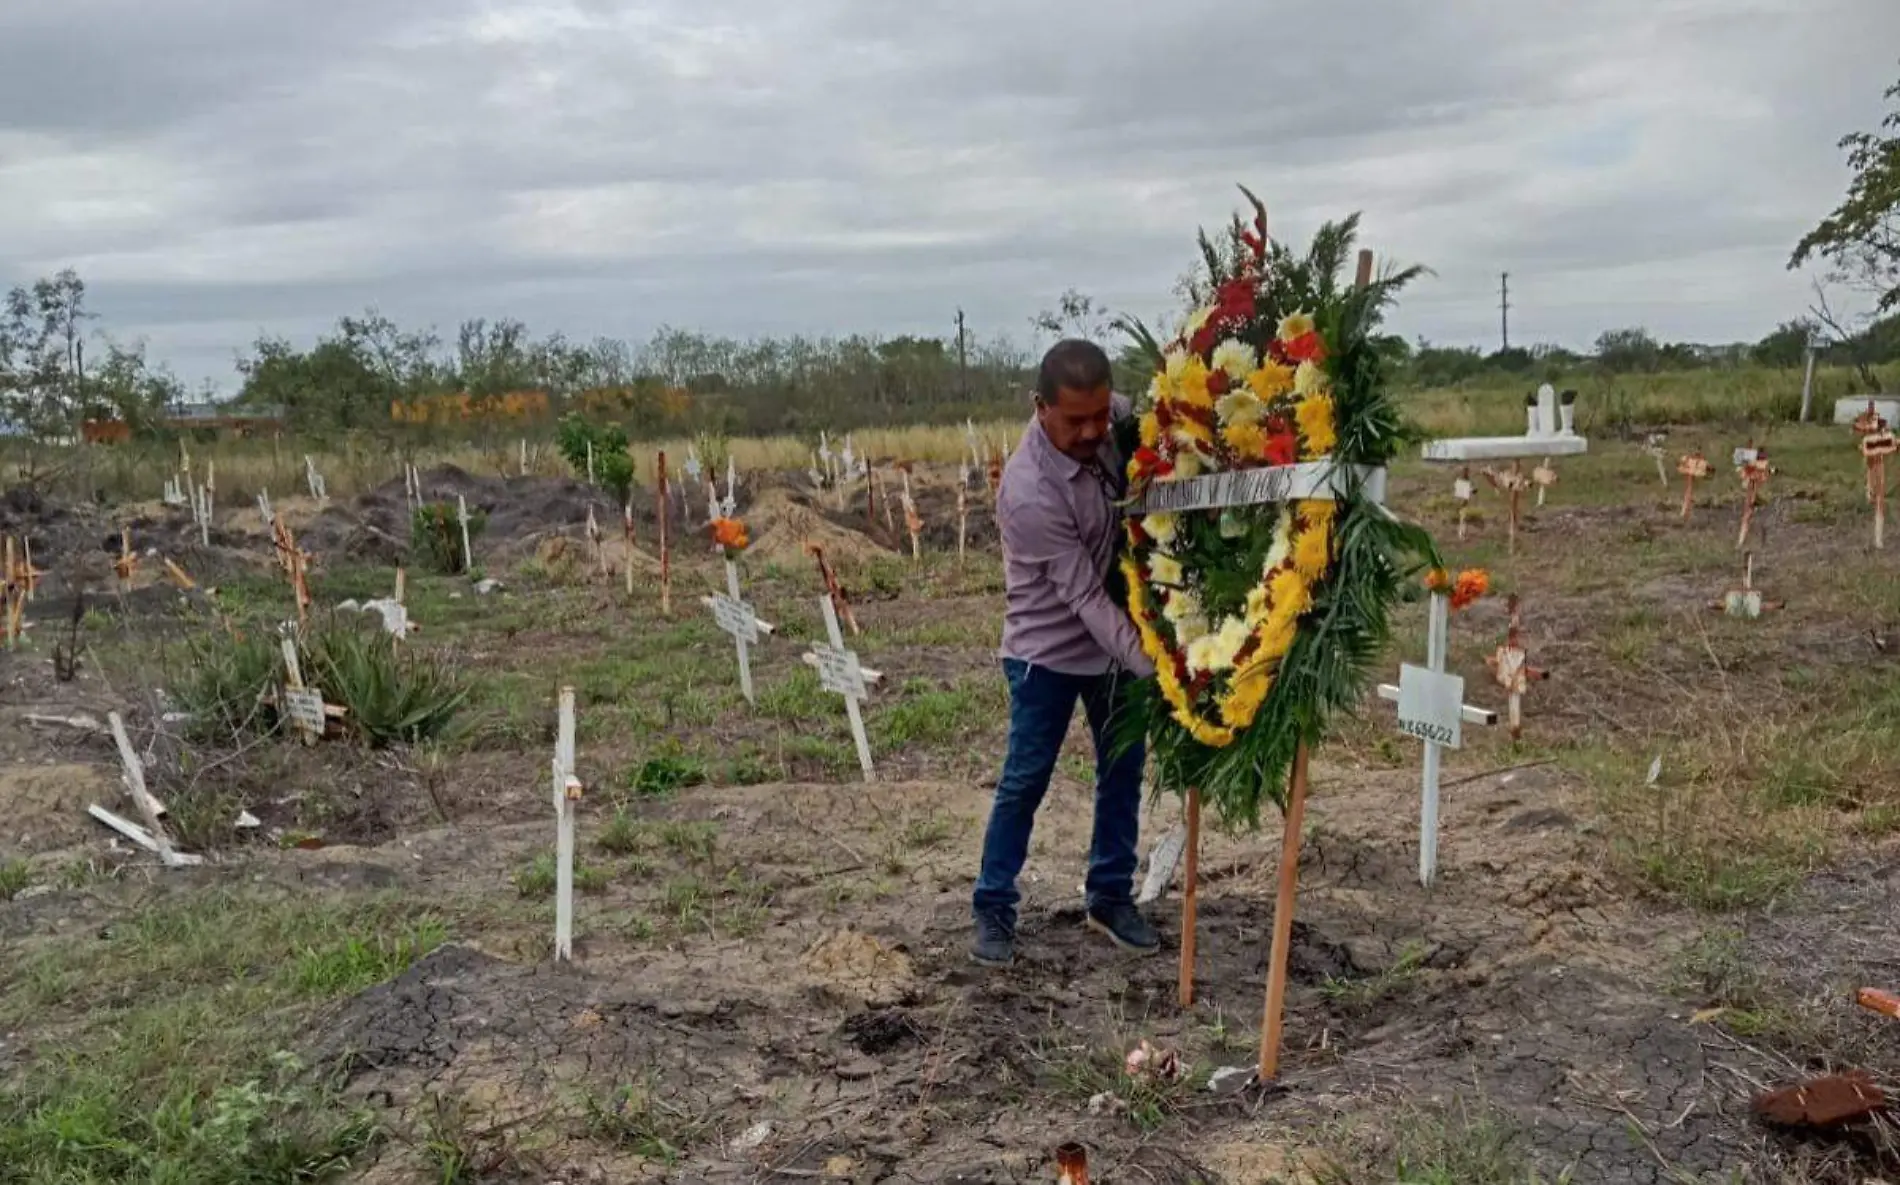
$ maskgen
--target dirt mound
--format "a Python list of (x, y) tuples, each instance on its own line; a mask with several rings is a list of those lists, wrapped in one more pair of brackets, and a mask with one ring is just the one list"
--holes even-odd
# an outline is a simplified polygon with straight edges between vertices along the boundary
[(801, 959), (802, 966), (823, 989), (858, 1000), (871, 1007), (887, 1006), (901, 1002), (913, 992), (913, 972), (910, 956), (870, 935), (851, 930), (843, 930), (823, 936), (807, 949)]
[(743, 514), (751, 539), (749, 554), (763, 561), (788, 566), (808, 564), (806, 544), (816, 543), (832, 561), (853, 564), (895, 554), (860, 532), (839, 525), (784, 489), (769, 488), (762, 491)]

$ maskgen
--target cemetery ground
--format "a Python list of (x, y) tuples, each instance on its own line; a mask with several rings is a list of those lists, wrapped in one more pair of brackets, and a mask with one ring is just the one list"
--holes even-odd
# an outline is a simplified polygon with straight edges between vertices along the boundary
[[(1740, 484), (1722, 462), (1747, 429), (1677, 428), (1670, 455), (1698, 447), (1717, 463), (1688, 522), (1636, 442), (1598, 438), (1526, 520), (1510, 558), (1498, 496), (1479, 496), (1469, 543), (1455, 542), (1452, 469), (1396, 468), (1390, 503), (1431, 523), (1454, 567), (1487, 567), (1495, 592), (1452, 619), (1451, 662), (1473, 703), (1502, 707), (1481, 660), (1504, 637), (1504, 594), (1521, 594), (1529, 660), (1552, 673), (1528, 694), (1523, 740), (1478, 727), (1446, 762), (1439, 880), (1416, 884), (1419, 750), (1374, 697), (1317, 752), (1302, 869), (1281, 1092), (1209, 1092), (1212, 1071), (1253, 1060), (1270, 928), (1279, 831), (1205, 837), (1197, 1006), (1175, 1005), (1176, 894), (1151, 907), (1171, 945), (1158, 959), (1119, 955), (1080, 926), (1090, 760), (1079, 722), (1037, 826), (1017, 969), (980, 972), (965, 960), (969, 885), (1006, 730), (1006, 695), (995, 660), (1002, 587), (987, 493), (973, 493), (969, 558), (957, 563), (952, 469), (919, 475), (925, 558), (913, 565), (904, 531), (782, 475), (742, 474), (746, 597), (777, 631), (750, 651), (758, 705), (741, 699), (732, 647), (697, 600), (724, 582), (702, 530), (675, 538), (672, 616), (660, 615), (652, 506), (638, 503), (636, 554), (617, 546), (618, 507), (576, 482), (425, 473), (433, 497), (463, 492), (492, 513), (475, 562), (504, 589), (478, 597), (467, 579), (409, 569), (410, 661), (467, 692), (441, 735), (419, 744), (319, 743), (174, 718), (219, 707), (242, 723), (238, 645), (146, 558), (123, 596), (110, 577), (120, 520), (207, 586), (237, 631), (260, 638), (295, 611), (255, 510), (230, 509), (203, 545), (182, 509), (12, 506), (7, 531), (34, 531), (43, 584), (24, 649), (0, 656), (0, 1182), (1048, 1181), (1056, 1144), (1085, 1143), (1098, 1182), (1863, 1181), (1900, 1172), (1894, 1129), (1780, 1134), (1749, 1117), (1750, 1096), (1824, 1070), (1863, 1066), (1891, 1087), (1900, 1066), (1900, 1025), (1854, 1008), (1852, 989), (1900, 982), (1892, 929), (1900, 911), (1900, 557), (1873, 552), (1858, 457), (1844, 428), (1758, 432), (1779, 470), (1755, 519), (1755, 585), (1787, 606), (1751, 623), (1708, 609), (1739, 577)], [(336, 601), (387, 595), (407, 536), (399, 482), (317, 509), (281, 501), (312, 553), (313, 633), (351, 630)], [(823, 632), (808, 537), (826, 546), (864, 632), (846, 640), (885, 677), (864, 708), (879, 780), (864, 784), (841, 705), (799, 657)], [(557, 688), (577, 691), (581, 804), (575, 961), (552, 962), (554, 831), (547, 786)], [(176, 842), (208, 863), (167, 871), (87, 819), (90, 802), (128, 813), (112, 741), (93, 724), (123, 712)], [(1184, 1081), (1126, 1077), (1122, 1058), (1143, 1039), (1183, 1054)], [(1406, 606), (1387, 677), (1424, 650), (1423, 603)], [(596, 499), (615, 573), (602, 579), (582, 528)], [(1147, 840), (1178, 817), (1171, 799), (1145, 812)], [(51, 661), (62, 640), (80, 655), (69, 683)]]

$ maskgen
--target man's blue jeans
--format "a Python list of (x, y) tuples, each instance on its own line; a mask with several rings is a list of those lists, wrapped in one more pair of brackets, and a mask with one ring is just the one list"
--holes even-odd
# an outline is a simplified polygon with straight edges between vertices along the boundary
[(984, 842), (981, 870), (973, 896), (973, 910), (979, 915), (992, 914), (1014, 929), (1020, 896), (1015, 883), (1027, 856), (1035, 815), (1046, 793), (1078, 700), (1083, 704), (1096, 752), (1095, 812), (1086, 892), (1089, 907), (1130, 902), (1137, 865), (1141, 780), (1145, 755), (1139, 742), (1117, 753), (1115, 711), (1133, 677), (1119, 670), (1096, 676), (1067, 675), (1015, 659), (1005, 659), (1002, 666), (1010, 688), (1011, 706), (1007, 756), (997, 788)]

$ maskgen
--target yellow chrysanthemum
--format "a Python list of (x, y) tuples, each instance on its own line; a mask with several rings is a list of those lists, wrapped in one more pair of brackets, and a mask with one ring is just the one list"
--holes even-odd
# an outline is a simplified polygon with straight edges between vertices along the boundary
[(1258, 631), (1259, 645), (1255, 655), (1267, 658), (1278, 658), (1284, 656), (1291, 647), (1297, 631), (1297, 616), (1276, 611)]
[(1147, 414), (1140, 417), (1139, 425), (1140, 442), (1143, 447), (1154, 448), (1158, 442), (1160, 437), (1159, 423), (1154, 415)]
[(1324, 367), (1312, 361), (1300, 362), (1295, 372), (1293, 390), (1298, 394), (1304, 396), (1322, 391), (1326, 387), (1327, 377)]
[(1147, 394), (1148, 407), (1159, 407), (1173, 397), (1174, 385), (1165, 372), (1157, 372), (1151, 381)]
[(1181, 564), (1173, 557), (1165, 554), (1157, 553), (1150, 557), (1149, 566), (1152, 582), (1159, 585), (1179, 585), (1184, 576)]
[(1330, 559), (1330, 528), (1323, 525), (1310, 525), (1300, 533), (1293, 552), (1293, 568), (1300, 576), (1309, 582), (1317, 580), (1324, 574)]
[(1170, 384), (1178, 384), (1189, 360), (1193, 356), (1184, 349), (1177, 348), (1166, 353), (1164, 357), (1164, 367), (1163, 374)]
[(1264, 362), (1247, 376), (1247, 384), (1256, 396), (1264, 401), (1270, 401), (1284, 395), (1293, 390), (1296, 373), (1295, 369), (1270, 360)]
[(1224, 371), (1237, 382), (1245, 381), (1258, 364), (1258, 355), (1251, 345), (1235, 339), (1228, 339), (1218, 344), (1212, 352), (1211, 362), (1214, 369)]
[(1222, 722), (1231, 728), (1243, 728), (1252, 723), (1272, 686), (1271, 663), (1255, 661), (1234, 676), (1229, 691), (1221, 705)]
[(1216, 415), (1224, 424), (1254, 424), (1264, 418), (1267, 409), (1265, 403), (1250, 390), (1240, 390), (1222, 397), (1216, 404)]
[(1305, 440), (1307, 453), (1311, 456), (1322, 456), (1331, 452), (1337, 442), (1333, 401), (1329, 395), (1315, 394), (1302, 399), (1295, 408), (1295, 417), (1301, 434)]
[(1213, 442), (1213, 428), (1197, 420), (1183, 418), (1176, 421), (1172, 431), (1175, 438), (1186, 448), (1201, 451), (1202, 446), (1210, 446)]
[(1316, 330), (1316, 323), (1312, 315), (1300, 311), (1283, 318), (1278, 327), (1278, 338), (1283, 341), (1292, 341)]
[(1173, 513), (1157, 513), (1147, 515), (1140, 520), (1143, 531), (1158, 543), (1165, 545), (1173, 542), (1178, 535), (1178, 519)]
[(1295, 511), (1310, 524), (1322, 526), (1330, 526), (1336, 517), (1337, 505), (1333, 500), (1312, 499), (1295, 503)]
[(1295, 569), (1281, 569), (1270, 580), (1270, 595), (1275, 616), (1283, 614), (1296, 618), (1308, 610), (1312, 603), (1311, 592), (1307, 581)]
[(1229, 446), (1242, 458), (1256, 460), (1263, 458), (1266, 450), (1267, 437), (1263, 428), (1254, 423), (1235, 423), (1227, 426), (1223, 433), (1224, 438)]
[(1176, 399), (1185, 406), (1212, 409), (1213, 397), (1208, 387), (1209, 370), (1198, 356), (1189, 356), (1176, 383)]
[(1178, 479), (1192, 478), (1199, 475), (1204, 470), (1204, 463), (1199, 453), (1190, 449), (1181, 452), (1175, 457), (1173, 478)]
[(1241, 649), (1252, 636), (1253, 632), (1247, 622), (1237, 616), (1224, 619), (1219, 629), (1196, 639), (1187, 646), (1187, 658), (1189, 669), (1195, 672), (1221, 673), (1232, 668)]

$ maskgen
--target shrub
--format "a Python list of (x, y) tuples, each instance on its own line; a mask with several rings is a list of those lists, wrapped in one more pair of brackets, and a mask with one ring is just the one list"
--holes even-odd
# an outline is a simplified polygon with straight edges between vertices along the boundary
[(282, 647), (276, 635), (259, 630), (237, 635), (225, 630), (208, 630), (186, 640), (183, 669), (173, 681), (172, 698), (189, 717), (185, 730), (191, 738), (202, 741), (226, 740), (235, 735), (267, 732), (276, 727), (278, 714), (266, 695), (282, 681)]
[(593, 476), (597, 484), (613, 493), (617, 501), (624, 504), (630, 496), (634, 478), (634, 463), (627, 451), (628, 439), (624, 431), (616, 426), (591, 424), (576, 413), (569, 412), (559, 423), (557, 430), (557, 447), (578, 477), (587, 478), (590, 443), (593, 459)]
[[(463, 573), (466, 567), (457, 505), (439, 502), (420, 506), (413, 512), (411, 532), (411, 551), (418, 561), (428, 567), (451, 575)], [(482, 534), (487, 522), (487, 512), (472, 508), (469, 513), (468, 533), (471, 542)]]

